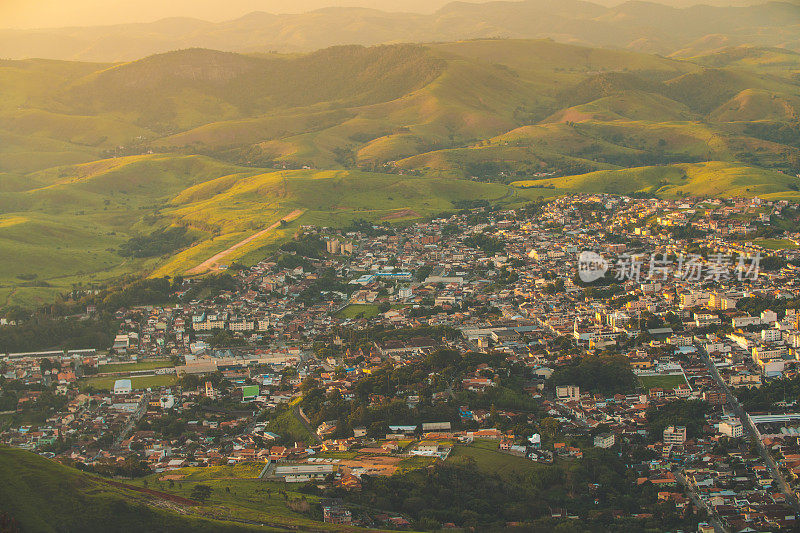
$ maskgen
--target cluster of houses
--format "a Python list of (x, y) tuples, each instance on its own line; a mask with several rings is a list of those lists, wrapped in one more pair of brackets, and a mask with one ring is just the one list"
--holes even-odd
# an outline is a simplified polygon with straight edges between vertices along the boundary
[[(1, 441), (91, 465), (139, 457), (153, 472), (255, 460), (269, 465), (264, 477), (293, 481), (328, 480), (353, 488), (363, 473), (391, 474), (402, 456), (446, 461), (454, 448), (490, 438), (498, 451), (544, 463), (581, 458), (587, 447), (643, 446), (653, 458), (630, 466), (640, 473), (638, 482), (658, 486), (658, 498), (672, 502), (680, 510), (703, 506), (712, 518), (734, 529), (784, 527), (794, 522), (793, 510), (761, 457), (746, 450), (751, 422), (730, 411), (729, 390), (796, 376), (800, 352), (800, 317), (794, 304), (800, 296), (796, 245), (773, 250), (748, 237), (798, 213), (793, 204), (752, 199), (638, 199), (599, 194), (559, 198), (529, 211), (480, 209), (397, 228), (348, 231), (303, 226), (303, 236), (323, 242), (321, 254), (292, 261), (273, 258), (233, 273), (238, 289), (217, 291), (213, 298), (185, 301), (195, 282), (188, 280), (176, 292), (177, 304), (119, 309), (120, 328), (107, 354), (87, 351), (10, 354), (3, 358), (3, 376), (23, 384), (15, 410), (23, 414), (37, 404), (42, 384), (64, 398), (63, 407), (42, 421), (5, 427)], [(353, 400), (359, 383), (384, 367), (401, 368), (440, 350), (500, 353), (506, 363), (524, 366), (530, 377), (520, 392), (538, 404), (536, 413), (462, 405), (455, 420), (398, 425), (387, 419), (387, 433), (378, 437), (359, 427), (343, 437), (332, 420), (313, 428), (308, 442), (287, 442), (269, 419), (303, 397), (302, 383), (310, 378), (325, 390)], [(575, 383), (552, 386), (548, 381), (556, 371), (589, 354), (624, 355), (637, 379), (637, 390), (604, 395)], [(769, 420), (758, 437), (786, 471), (800, 473), (799, 432), (788, 404), (772, 410), (786, 419)], [(704, 400), (711, 408), (695, 433), (681, 425), (667, 425), (659, 435), (650, 434), (648, 411), (677, 400)], [(481, 395), (497, 387), (503, 373), (484, 364), (469, 368), (454, 382), (442, 384), (429, 401), (449, 401), (459, 392)], [(580, 254), (589, 250), (607, 262), (606, 284), (590, 285), (580, 279)], [(351, 337), (376, 328), (425, 331), (416, 335), (378, 338), (354, 345)], [(497, 429), (497, 418), (520, 419), (540, 429), (522, 436)], [(115, 363), (143, 363), (167, 359), (174, 363), (138, 373), (112, 370)], [(352, 523), (351, 511), (333, 504), (325, 508), (326, 522)], [(412, 383), (396, 393), (412, 409), (423, 401)], [(694, 259), (699, 276), (686, 275), (678, 258), (703, 250)], [(106, 393), (84, 387), (99, 374), (113, 379)], [(171, 376), (169, 385), (139, 385), (145, 376)], [(351, 461), (324, 458), (333, 451), (359, 451)], [(758, 269), (758, 259), (770, 257), (783, 261), (777, 267)], [(800, 242), (798, 233), (782, 232), (782, 243)], [(392, 400), (374, 395), (370, 405)], [(542, 422), (544, 418), (557, 422), (557, 431)], [(438, 326), (454, 334), (430, 334)], [(336, 283), (323, 279), (321, 272), (332, 273)]]

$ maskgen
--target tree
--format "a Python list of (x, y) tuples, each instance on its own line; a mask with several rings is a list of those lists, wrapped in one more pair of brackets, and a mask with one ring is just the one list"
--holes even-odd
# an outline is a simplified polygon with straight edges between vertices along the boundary
[(53, 364), (51, 360), (46, 358), (42, 358), (39, 363), (41, 372), (44, 373), (44, 372), (48, 372), (53, 369)]
[(204, 503), (210, 496), (212, 492), (212, 488), (206, 485), (198, 484), (193, 487), (191, 494), (191, 498)]

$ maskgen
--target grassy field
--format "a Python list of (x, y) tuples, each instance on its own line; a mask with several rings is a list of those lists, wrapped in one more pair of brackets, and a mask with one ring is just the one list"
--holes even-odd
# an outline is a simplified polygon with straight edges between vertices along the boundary
[[(195, 485), (200, 484), (210, 487), (212, 492), (203, 509), (207, 516), (219, 518), (233, 517), (272, 524), (276, 527), (331, 530), (346, 529), (333, 526), (322, 527), (321, 518), (309, 512), (300, 512), (292, 510), (287, 504), (291, 501), (306, 500), (310, 506), (318, 501), (318, 497), (302, 494), (294, 490), (292, 485), (279, 482), (268, 482), (229, 475), (229, 467), (219, 467), (198, 477), (195, 473), (186, 480), (160, 481), (161, 474), (155, 474), (133, 483), (142, 486), (146, 483), (151, 488), (189, 498)], [(181, 475), (184, 470), (170, 471), (169, 475)]]
[(130, 363), (106, 364), (98, 365), (98, 373), (124, 372), (129, 372), (173, 367), (174, 365), (170, 360), (146, 360)]
[(479, 469), (485, 472), (498, 474), (502, 477), (516, 473), (534, 470), (542, 466), (528, 459), (499, 452), (499, 442), (495, 440), (477, 440), (469, 445), (456, 444), (447, 461), (463, 457), (469, 457), (475, 460)]
[(280, 414), (269, 422), (267, 428), (268, 430), (284, 437), (288, 437), (296, 441), (301, 441), (309, 444), (315, 441), (314, 436), (310, 434), (306, 428), (294, 414), (294, 411), (291, 407)]
[[(187, 516), (154, 505), (151, 497), (135, 491), (106, 484), (100, 479), (25, 451), (0, 446), (0, 476), (4, 481), (0, 486), (0, 508), (16, 521), (21, 530), (49, 532), (62, 531), (171, 531), (185, 533), (194, 532), (209, 533), (214, 532), (275, 531), (275, 528), (238, 525), (228, 521), (210, 519), (208, 515), (224, 516), (225, 511), (212, 505), (200, 507), (182, 507)], [(273, 509), (278, 513), (280, 507), (276, 497), (274, 506), (263, 505), (263, 512), (254, 511), (253, 515), (260, 516), (265, 523)], [(300, 522), (282, 511), (280, 520), (288, 525)], [(317, 524), (318, 529), (327, 530), (324, 524)], [(113, 521), (113, 526), (109, 528), (109, 521)]]
[(339, 318), (354, 318), (361, 316), (364, 318), (371, 318), (379, 314), (378, 306), (369, 304), (349, 304), (335, 315)]
[[(220, 480), (239, 479), (257, 479), (265, 464), (258, 462), (244, 462), (233, 465), (207, 467), (190, 467), (184, 468), (174, 474), (185, 480), (190, 481), (200, 482), (212, 479)], [(158, 483), (159, 475), (155, 474), (145, 479)]]
[(398, 464), (396, 474), (401, 474), (420, 469), (425, 468), (436, 463), (440, 459), (431, 457), (415, 456), (417, 457), (410, 457), (402, 459)]
[(92, 377), (81, 379), (79, 382), (81, 388), (91, 387), (101, 390), (112, 390), (117, 379), (130, 379), (133, 390), (140, 390), (150, 388), (174, 386), (177, 382), (177, 376), (174, 374), (159, 375), (138, 377), (133, 377), (122, 375), (110, 377)]
[(770, 250), (793, 250), (799, 248), (798, 244), (793, 241), (786, 239), (764, 239), (752, 241), (753, 243), (763, 247), (764, 248)]
[(790, 186), (796, 186), (798, 179), (792, 176), (740, 164), (720, 162), (694, 163), (595, 172), (568, 177), (518, 181), (512, 184), (519, 187), (550, 187), (553, 194), (563, 194), (581, 192), (606, 192), (620, 194), (639, 192), (649, 193), (666, 198), (675, 198), (682, 195), (722, 197), (729, 196), (761, 197), (773, 199), (800, 199), (800, 194), (790, 190)]
[(682, 385), (687, 384), (683, 375), (665, 375), (661, 376), (640, 376), (639, 380), (643, 388), (647, 390), (654, 388), (672, 389)]
[[(361, 316), (364, 318), (371, 318), (379, 314), (379, 306), (371, 304), (349, 304), (335, 315), (339, 318), (349, 319)], [(401, 305), (392, 305), (390, 309), (401, 309), (406, 306)]]

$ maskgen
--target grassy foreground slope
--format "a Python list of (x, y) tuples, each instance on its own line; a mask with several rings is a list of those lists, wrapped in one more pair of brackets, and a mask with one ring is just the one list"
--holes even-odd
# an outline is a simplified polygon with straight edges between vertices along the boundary
[[(56, 294), (71, 289), (75, 283), (93, 283), (127, 274), (151, 270), (162, 258), (158, 257), (122, 257), (119, 252), (121, 246), (132, 237), (150, 234), (159, 229), (171, 226), (171, 222), (159, 213), (165, 204), (187, 186), (224, 175), (245, 175), (254, 171), (201, 156), (182, 156), (153, 154), (101, 160), (85, 164), (64, 166), (25, 175), (26, 190), (21, 185), (0, 194), (0, 283), (9, 289), (2, 304), (11, 303), (38, 305), (51, 300)], [(190, 239), (202, 238), (207, 232), (191, 229), (187, 232)]]
[[(216, 532), (281, 531), (276, 529), (245, 526), (194, 517), (184, 516), (168, 509), (162, 501), (162, 508), (157, 507), (158, 498), (107, 484), (98, 479), (26, 451), (0, 446), (0, 472), (3, 482), (0, 486), (0, 509), (18, 524), (23, 532), (105, 532), (145, 531), (160, 532)], [(176, 508), (184, 506), (172, 504)]]

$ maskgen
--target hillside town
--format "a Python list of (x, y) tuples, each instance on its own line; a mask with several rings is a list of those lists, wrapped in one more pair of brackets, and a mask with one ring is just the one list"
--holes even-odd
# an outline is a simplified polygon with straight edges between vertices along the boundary
[[(684, 531), (770, 531), (795, 528), (800, 505), (800, 223), (800, 208), (791, 202), (756, 199), (682, 198), (671, 200), (584, 193), (502, 211), (480, 202), (465, 202), (458, 211), (420, 222), (390, 225), (356, 221), (345, 229), (304, 226), (272, 256), (250, 267), (233, 263), (214, 275), (227, 282), (199, 291), (197, 279), (174, 280), (169, 303), (113, 309), (114, 342), (107, 347), (12, 353), (2, 356), (1, 441), (101, 475), (131, 478), (154, 475), (167, 481), (189, 467), (221, 467), (257, 463), (259, 480), (335, 488), (339, 497), (322, 507), (324, 522), (402, 529), (422, 522), (409, 510), (368, 511), (353, 503), (372, 481), (471, 457), (482, 468), (485, 457), (560, 473), (573, 484), (569, 497), (548, 501), (543, 512), (553, 519), (583, 518), (602, 511), (613, 520), (660, 520)], [(613, 484), (586, 465), (597, 456), (619, 464), (621, 473)], [(460, 527), (464, 524), (437, 519), (438, 527)], [(566, 475), (575, 464), (587, 474)], [(84, 319), (100, 311), (87, 306)]]

